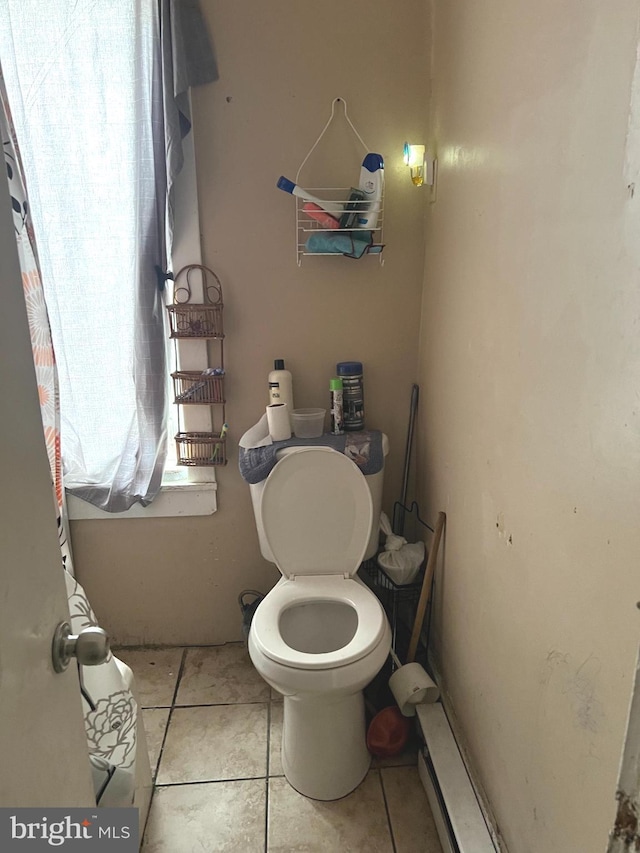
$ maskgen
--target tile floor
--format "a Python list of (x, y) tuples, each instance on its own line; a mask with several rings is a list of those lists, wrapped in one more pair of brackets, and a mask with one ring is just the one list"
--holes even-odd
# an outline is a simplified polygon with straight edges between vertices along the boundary
[(283, 700), (257, 675), (242, 642), (219, 646), (160, 649), (121, 649), (116, 654), (134, 670), (155, 780), (154, 793), (142, 849), (146, 853), (217, 853), (221, 851), (245, 853), (441, 853), (441, 847), (416, 766), (416, 743), (395, 759), (374, 760), (370, 772), (355, 792), (341, 800), (327, 803), (307, 799), (289, 787), (279, 763)]

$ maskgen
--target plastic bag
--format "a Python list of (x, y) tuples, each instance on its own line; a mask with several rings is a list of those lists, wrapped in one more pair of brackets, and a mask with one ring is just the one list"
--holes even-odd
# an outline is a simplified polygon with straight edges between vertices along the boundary
[(380, 527), (386, 536), (385, 550), (378, 555), (378, 563), (393, 582), (399, 585), (405, 585), (411, 583), (417, 576), (425, 557), (425, 546), (423, 542), (408, 544), (406, 538), (393, 534), (389, 520), (385, 513), (381, 513)]

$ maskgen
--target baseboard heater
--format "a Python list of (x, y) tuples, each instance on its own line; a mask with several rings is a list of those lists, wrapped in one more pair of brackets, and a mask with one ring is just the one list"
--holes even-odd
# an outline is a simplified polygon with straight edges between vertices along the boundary
[(442, 704), (438, 702), (416, 706), (419, 729), (424, 745), (418, 756), (418, 771), (429, 801), (444, 853), (499, 853), (492, 837)]

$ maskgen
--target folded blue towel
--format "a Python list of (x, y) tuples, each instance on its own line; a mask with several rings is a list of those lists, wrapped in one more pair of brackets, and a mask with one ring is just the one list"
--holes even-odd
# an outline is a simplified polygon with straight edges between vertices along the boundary
[(316, 254), (341, 254), (353, 258), (359, 258), (366, 253), (379, 253), (383, 246), (373, 245), (373, 235), (371, 231), (365, 230), (352, 230), (348, 231), (338, 231), (320, 232), (311, 234), (306, 242), (306, 248), (308, 252)]
[(279, 448), (293, 446), (328, 446), (348, 456), (359, 467), (363, 474), (368, 475), (379, 472), (385, 463), (382, 447), (382, 434), (379, 430), (349, 433), (339, 436), (326, 434), (319, 438), (305, 439), (292, 438), (275, 442), (271, 445), (253, 448), (239, 448), (239, 470), (244, 480), (253, 485), (265, 479), (277, 462), (276, 455)]

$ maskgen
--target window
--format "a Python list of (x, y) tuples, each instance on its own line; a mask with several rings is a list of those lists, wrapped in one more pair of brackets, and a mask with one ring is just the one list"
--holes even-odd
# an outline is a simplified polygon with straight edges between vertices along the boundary
[[(169, 0), (113, 0), (44, 4), (39, 0), (2, 0), (0, 52), (16, 129), (24, 163), (59, 374), (63, 468), (67, 491), (113, 513), (152, 500), (160, 487), (167, 439), (167, 377), (165, 308), (156, 270), (168, 267), (165, 236), (173, 180), (180, 168), (180, 117), (174, 93), (171, 37), (183, 23), (176, 15), (193, 15), (193, 6), (178, 13)], [(208, 79), (216, 79), (214, 65)], [(176, 73), (175, 81), (189, 78)]]

